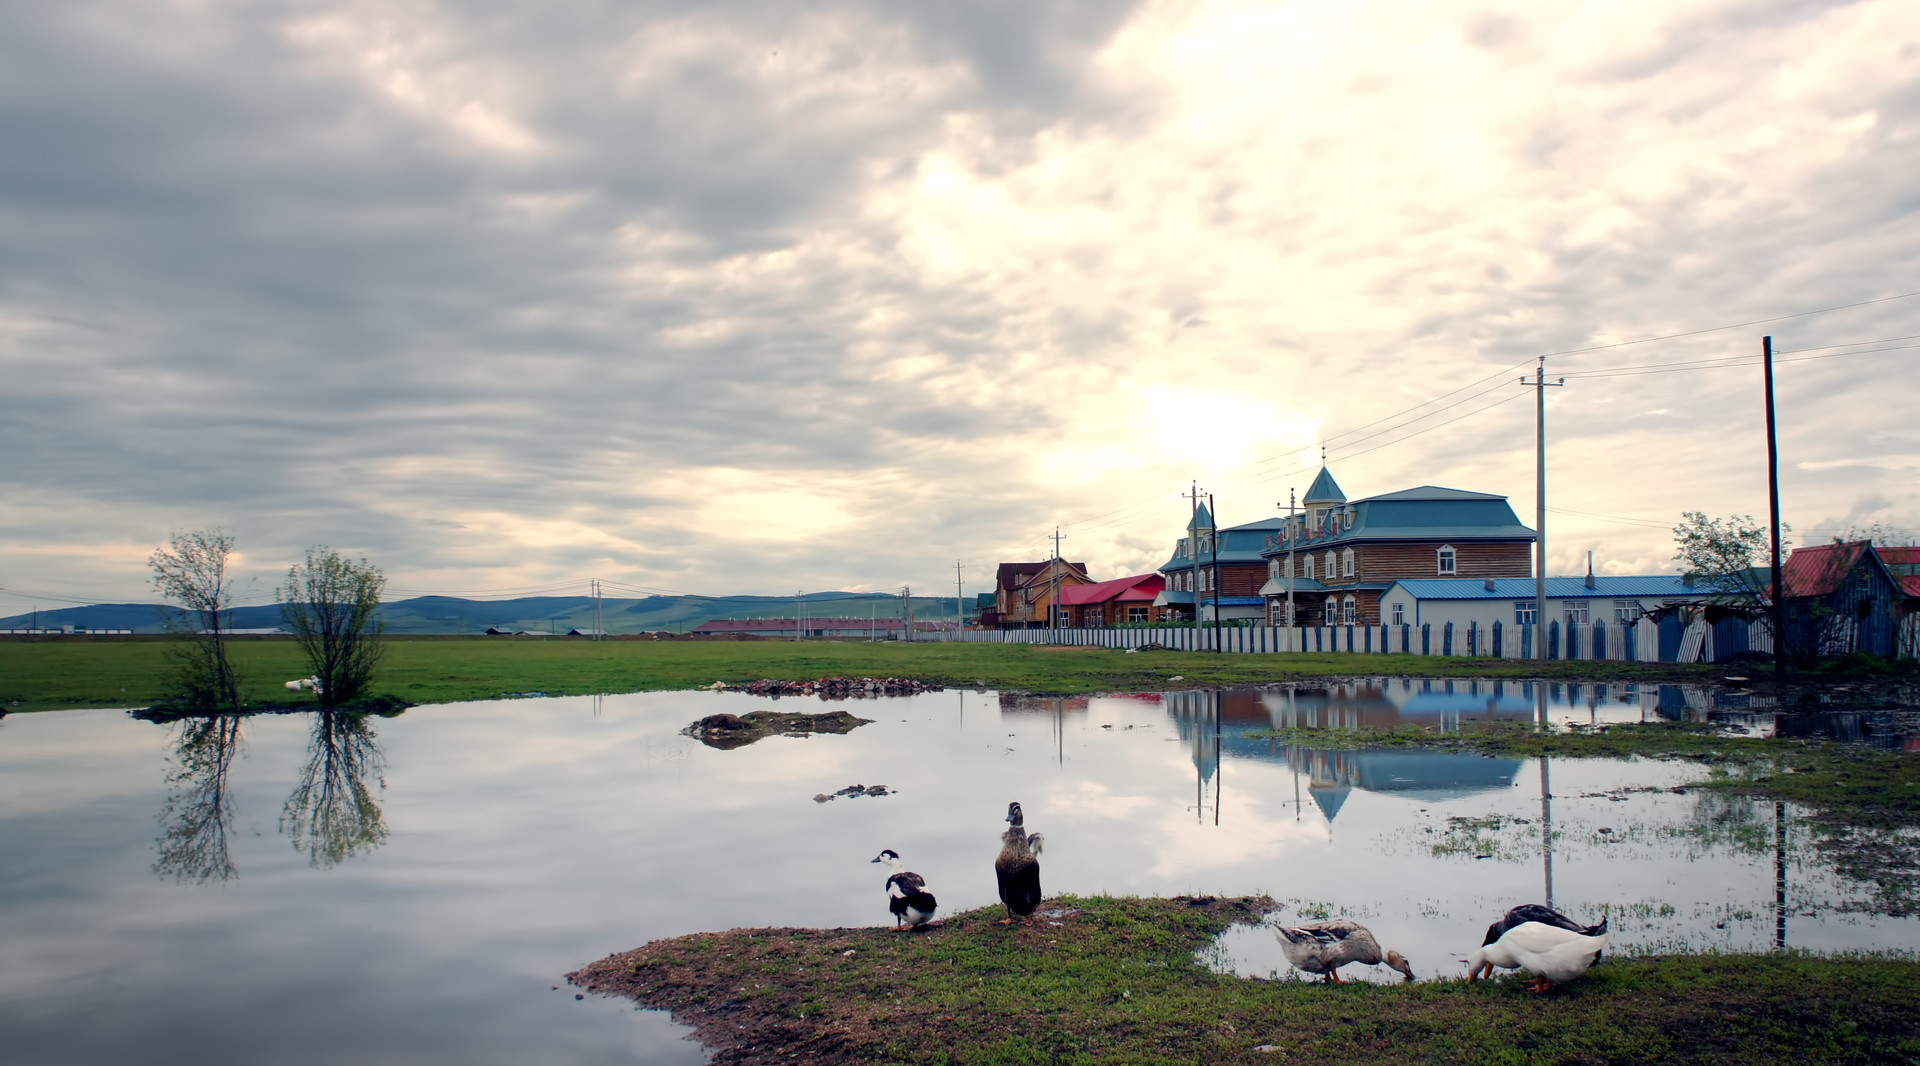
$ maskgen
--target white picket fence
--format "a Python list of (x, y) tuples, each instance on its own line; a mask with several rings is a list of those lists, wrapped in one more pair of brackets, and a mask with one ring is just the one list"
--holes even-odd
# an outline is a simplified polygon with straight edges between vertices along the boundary
[[(1288, 628), (1265, 626), (1214, 629), (1210, 627), (1094, 628), (971, 630), (916, 636), (917, 640), (993, 643), (1035, 643), (1127, 649), (1156, 644), (1172, 650), (1265, 654), (1313, 653), (1408, 654), (1430, 656), (1532, 658), (1532, 634), (1529, 628), (1502, 625), (1497, 636), (1491, 626), (1344, 625)], [(1658, 661), (1660, 648), (1658, 626), (1649, 621), (1630, 627), (1600, 623), (1597, 641), (1594, 624), (1568, 624), (1556, 649), (1550, 641), (1551, 657), (1564, 659)], [(1678, 662), (1717, 661), (1713, 629), (1696, 620), (1683, 634)], [(1761, 622), (1750, 625), (1749, 648), (1759, 651), (1771, 651), (1770, 634)]]

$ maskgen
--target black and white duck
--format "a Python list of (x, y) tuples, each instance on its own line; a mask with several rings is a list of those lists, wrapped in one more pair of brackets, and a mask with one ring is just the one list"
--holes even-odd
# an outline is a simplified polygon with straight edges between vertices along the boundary
[(925, 890), (925, 882), (921, 875), (905, 870), (898, 854), (890, 849), (885, 849), (871, 861), (886, 864), (891, 872), (885, 884), (889, 909), (896, 919), (896, 931), (920, 927), (931, 920), (937, 907), (937, 899)]
[(1375, 965), (1383, 963), (1402, 974), (1407, 982), (1415, 979), (1410, 964), (1397, 951), (1383, 950), (1370, 930), (1358, 922), (1343, 918), (1309, 922), (1293, 926), (1275, 926), (1274, 932), (1290, 962), (1297, 968), (1308, 973), (1324, 975), (1329, 983), (1345, 983), (1337, 975), (1338, 967), (1352, 963)]
[[(1596, 925), (1584, 925), (1559, 912), (1541, 904), (1522, 904), (1508, 910), (1501, 919), (1490, 925), (1483, 941), (1483, 947), (1494, 943), (1510, 930), (1529, 921), (1592, 937), (1605, 936), (1608, 932), (1608, 922), (1606, 918)], [(1494, 963), (1488, 962), (1477, 968), (1469, 977), (1490, 977)]]
[(995, 862), (995, 870), (1000, 898), (1007, 908), (1008, 916), (998, 924), (1010, 924), (1016, 917), (1029, 920), (1042, 898), (1038, 857), (1043, 847), (1043, 835), (1038, 833), (1028, 834), (1025, 829), (1021, 805), (1017, 802), (1011, 802), (1006, 819), (1009, 825), (1002, 837), (1002, 848)]
[(1468, 959), (1470, 984), (1484, 971), (1490, 973), (1493, 967), (1524, 968), (1536, 976), (1532, 991), (1545, 992), (1582, 974), (1599, 958), (1609, 938), (1605, 931), (1595, 935), (1530, 920), (1506, 930), (1493, 942), (1476, 949)]

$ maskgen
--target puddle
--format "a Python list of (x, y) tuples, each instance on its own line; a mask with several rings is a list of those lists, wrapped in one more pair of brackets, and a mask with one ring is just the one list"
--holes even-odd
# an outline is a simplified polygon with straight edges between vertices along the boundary
[[(951, 912), (998, 904), (992, 868), (1010, 799), (1047, 841), (1041, 876), (1047, 895), (1273, 896), (1281, 921), (1349, 915), (1408, 957), (1420, 978), (1457, 974), (1489, 922), (1517, 902), (1551, 902), (1571, 915), (1610, 915), (1616, 950), (1920, 950), (1920, 928), (1870, 882), (1838, 873), (1800, 809), (1725, 798), (1691, 787), (1707, 770), (1694, 762), (1538, 760), (1403, 751), (1325, 750), (1245, 736), (1281, 725), (1456, 728), (1475, 717), (1534, 721), (1543, 697), (1555, 726), (1778, 713), (1709, 689), (1391, 680), (1039, 701), (962, 690), (876, 700), (859, 708), (875, 721), (843, 735), (776, 736), (724, 751), (681, 734), (703, 717), (814, 705), (732, 692), (661, 693), (420, 707), (357, 729), (329, 728), (313, 715), (268, 716), (225, 725), (160, 727), (113, 712), (65, 712), (0, 719), (0, 1021), (11, 1063), (166, 1062), (172, 1034), (218, 1032), (232, 1058), (349, 1061), (404, 1045), (418, 1062), (701, 1061), (664, 1017), (554, 990), (558, 976), (604, 953), (687, 932), (748, 926), (891, 925), (873, 854), (891, 847)], [(1889, 711), (1840, 709), (1827, 718), (1725, 718), (1741, 728), (1818, 728), (1897, 748), (1906, 743)], [(1236, 929), (1208, 955), (1219, 968), (1262, 977), (1290, 972), (1269, 931)], [(221, 987), (220, 997), (180, 998), (178, 987)], [(1390, 970), (1353, 967), (1355, 979), (1398, 980)]]

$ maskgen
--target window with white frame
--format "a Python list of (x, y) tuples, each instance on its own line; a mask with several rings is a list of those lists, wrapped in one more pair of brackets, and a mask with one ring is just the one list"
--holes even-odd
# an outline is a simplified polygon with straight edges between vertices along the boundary
[(1314, 555), (1309, 554), (1302, 557), (1302, 575), (1304, 579), (1310, 580), (1314, 579), (1315, 573)]
[(1337, 616), (1338, 606), (1336, 600), (1330, 596), (1324, 601), (1324, 621), (1326, 625), (1334, 625), (1337, 621)]
[(1404, 604), (1400, 603), (1393, 603), (1391, 607), (1391, 624), (1395, 626), (1401, 626), (1405, 624)]
[(1351, 530), (1353, 524), (1354, 514), (1351, 510), (1344, 513), (1342, 520), (1342, 527), (1346, 530)]
[(1326, 580), (1331, 580), (1335, 578), (1338, 572), (1336, 568), (1336, 556), (1333, 550), (1329, 550), (1325, 553), (1324, 564), (1324, 574)]
[(1149, 620), (1150, 608), (1145, 606), (1128, 606), (1128, 621), (1132, 623), (1143, 623)]
[(1279, 580), (1281, 576), (1281, 564), (1278, 558), (1270, 561), (1268, 569), (1270, 580)]
[(1446, 545), (1437, 550), (1437, 572), (1441, 575), (1453, 575), (1457, 573), (1457, 552), (1451, 545)]
[(1528, 626), (1534, 625), (1536, 621), (1536, 601), (1530, 600), (1526, 601), (1516, 601), (1514, 605), (1515, 611), (1515, 621), (1517, 625)]
[(1352, 548), (1343, 550), (1341, 559), (1342, 575), (1350, 578), (1355, 576), (1355, 554)]
[(1356, 623), (1357, 613), (1357, 605), (1355, 597), (1349, 595), (1342, 600), (1342, 618), (1344, 623), (1350, 625)]
[(1613, 605), (1613, 615), (1615, 624), (1630, 624), (1636, 621), (1641, 613), (1638, 601), (1629, 599), (1630, 600), (1614, 600)]
[(1582, 600), (1566, 600), (1564, 604), (1566, 621), (1570, 624), (1583, 625), (1589, 623), (1589, 613), (1590, 601)]

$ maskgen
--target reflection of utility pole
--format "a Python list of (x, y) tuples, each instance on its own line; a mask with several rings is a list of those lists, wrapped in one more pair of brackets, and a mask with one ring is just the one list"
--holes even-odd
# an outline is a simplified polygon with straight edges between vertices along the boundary
[(1544, 871), (1545, 904), (1551, 910), (1554, 906), (1553, 873), (1553, 853), (1551, 819), (1550, 758), (1544, 755), (1540, 759), (1540, 766), (1542, 814), (1542, 838)]
[(1775, 949), (1784, 951), (1786, 947), (1786, 849), (1784, 815), (1784, 803), (1776, 800), (1774, 807), (1776, 823), (1775, 874)]
[[(1537, 500), (1536, 523), (1536, 601), (1534, 648), (1534, 659), (1544, 662), (1546, 658), (1545, 642), (1547, 619), (1545, 608), (1546, 554), (1546, 457), (1544, 427), (1544, 389), (1549, 384), (1544, 381), (1544, 355), (1540, 356), (1536, 380), (1530, 383), (1523, 375), (1519, 383), (1535, 385), (1537, 393)], [(1562, 377), (1554, 386), (1564, 386), (1565, 382)]]

